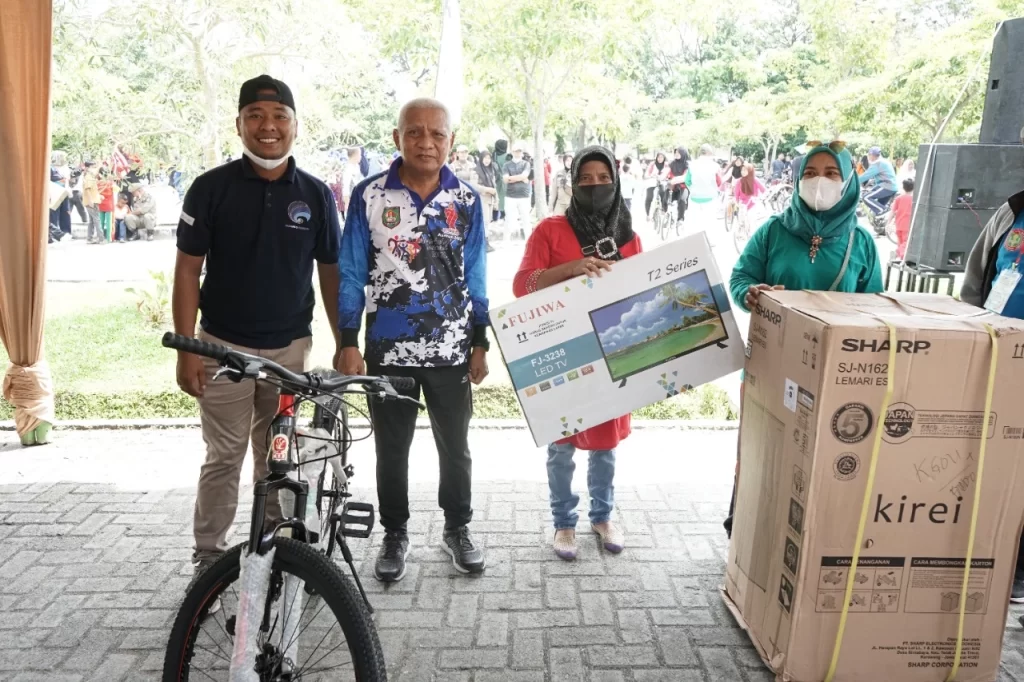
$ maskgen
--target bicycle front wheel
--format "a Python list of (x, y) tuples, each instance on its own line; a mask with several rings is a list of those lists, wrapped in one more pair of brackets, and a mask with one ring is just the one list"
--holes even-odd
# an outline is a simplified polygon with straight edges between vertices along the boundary
[[(265, 611), (267, 631), (256, 631), (260, 653), (251, 664), (259, 673), (261, 680), (354, 680), (358, 682), (387, 682), (386, 670), (376, 629), (361, 597), (337, 566), (309, 545), (287, 538), (277, 537), (274, 542), (276, 549)], [(188, 680), (228, 680), (239, 609), (238, 584), (243, 544), (231, 549), (200, 576), (190, 588), (174, 622), (166, 652), (163, 682), (182, 682)], [(298, 627), (288, 641), (282, 641), (283, 621), (288, 619), (287, 591), (283, 587), (286, 574), (305, 582), (315, 596), (305, 596), (301, 601)], [(286, 654), (298, 641), (296, 660), (287, 660)]]
[(749, 223), (745, 220), (739, 220), (732, 231), (734, 246), (737, 252), (741, 256), (749, 239), (750, 231)]
[(890, 242), (894, 244), (898, 244), (899, 240), (896, 231), (895, 220), (891, 217), (886, 223), (885, 233)]

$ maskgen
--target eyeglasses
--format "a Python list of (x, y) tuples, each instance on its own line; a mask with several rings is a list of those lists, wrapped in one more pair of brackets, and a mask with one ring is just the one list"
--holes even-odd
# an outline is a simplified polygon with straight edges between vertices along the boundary
[(810, 140), (805, 143), (808, 150), (823, 146), (827, 146), (832, 151), (837, 154), (844, 150), (847, 146), (846, 141), (836, 140), (826, 143), (820, 140)]

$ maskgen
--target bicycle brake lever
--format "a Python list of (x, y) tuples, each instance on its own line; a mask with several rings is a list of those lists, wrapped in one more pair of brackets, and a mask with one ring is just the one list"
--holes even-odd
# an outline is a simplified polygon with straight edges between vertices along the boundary
[(240, 373), (237, 369), (229, 367), (222, 367), (216, 371), (211, 380), (215, 381), (223, 375), (232, 375), (228, 377), (233, 381), (239, 381), (233, 375), (240, 374)]

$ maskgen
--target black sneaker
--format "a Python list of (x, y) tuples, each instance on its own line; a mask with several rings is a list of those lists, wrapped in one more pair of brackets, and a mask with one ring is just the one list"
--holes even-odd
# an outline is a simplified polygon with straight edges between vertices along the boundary
[(409, 540), (407, 534), (403, 531), (386, 531), (384, 538), (374, 566), (374, 574), (377, 580), (384, 582), (396, 582), (401, 580), (406, 572), (406, 561), (409, 551)]
[(445, 530), (443, 535), (444, 549), (452, 558), (455, 569), (462, 573), (478, 573), (483, 572), (485, 565), (483, 551), (474, 545), (470, 537), (468, 527), (463, 526), (453, 529)]
[(1024, 603), (1024, 571), (1017, 570), (1015, 573), (1010, 599), (1010, 603)]

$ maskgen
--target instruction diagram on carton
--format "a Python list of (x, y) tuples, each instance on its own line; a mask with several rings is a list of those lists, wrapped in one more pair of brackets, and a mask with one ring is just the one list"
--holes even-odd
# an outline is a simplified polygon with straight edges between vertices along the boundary
[[(985, 614), (994, 561), (989, 558), (973, 559), (966, 595), (962, 591), (965, 559), (953, 557), (860, 557), (853, 579), (853, 588), (848, 611), (853, 612), (891, 613), (901, 611), (908, 613), (958, 614), (962, 602), (966, 614)], [(834, 557), (826, 556), (821, 558), (817, 589), (816, 612), (841, 612), (852, 561), (851, 557)]]
[(948, 557), (912, 557), (910, 563), (905, 608), (907, 613), (941, 613), (958, 614), (963, 600), (965, 612), (969, 614), (983, 614), (987, 612), (987, 596), (989, 591), (994, 561), (988, 558), (973, 559), (966, 594), (962, 590), (965, 562), (964, 558)]
[[(892, 613), (900, 610), (905, 557), (861, 557), (853, 577), (853, 588), (848, 611), (856, 612)], [(843, 601), (853, 557), (825, 557), (821, 558), (816, 606), (816, 612), (840, 612), (843, 607)]]

